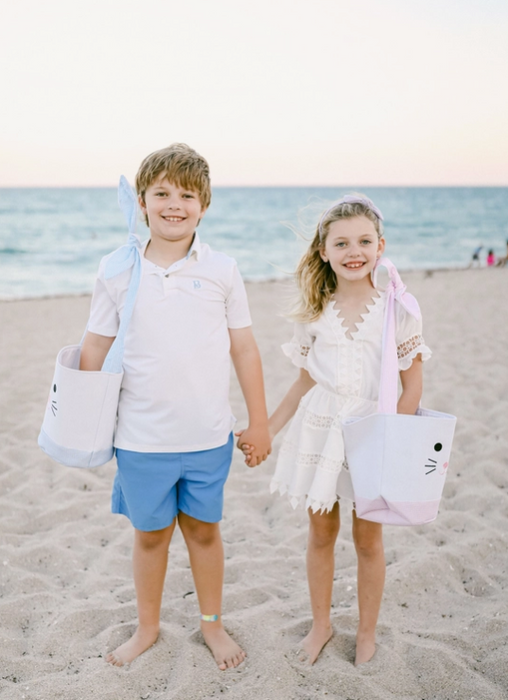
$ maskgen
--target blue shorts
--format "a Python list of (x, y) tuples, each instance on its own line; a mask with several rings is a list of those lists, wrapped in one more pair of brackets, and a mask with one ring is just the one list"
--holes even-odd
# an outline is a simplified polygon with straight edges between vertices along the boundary
[(169, 526), (178, 513), (182, 512), (200, 521), (213, 523), (221, 521), (223, 505), (223, 488), (229, 473), (233, 449), (233, 432), (226, 444), (209, 450), (175, 453), (147, 453), (116, 449), (117, 468), (112, 495), (112, 512), (126, 515), (136, 529), (143, 531), (159, 530)]

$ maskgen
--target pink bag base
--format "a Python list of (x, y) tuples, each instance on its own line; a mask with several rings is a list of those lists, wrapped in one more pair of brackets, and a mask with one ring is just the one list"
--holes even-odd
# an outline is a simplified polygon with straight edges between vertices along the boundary
[(424, 524), (431, 522), (437, 517), (440, 501), (439, 499), (433, 501), (407, 502), (388, 501), (381, 497), (373, 500), (355, 497), (355, 509), (358, 517), (364, 519), (385, 524), (395, 525)]

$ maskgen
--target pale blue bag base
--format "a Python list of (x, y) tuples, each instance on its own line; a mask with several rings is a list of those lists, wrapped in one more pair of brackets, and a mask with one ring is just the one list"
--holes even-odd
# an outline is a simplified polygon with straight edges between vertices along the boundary
[(46, 454), (56, 461), (69, 467), (84, 468), (90, 468), (100, 466), (110, 461), (114, 455), (114, 447), (98, 451), (90, 452), (66, 447), (59, 445), (55, 442), (41, 429), (38, 439), (38, 445)]

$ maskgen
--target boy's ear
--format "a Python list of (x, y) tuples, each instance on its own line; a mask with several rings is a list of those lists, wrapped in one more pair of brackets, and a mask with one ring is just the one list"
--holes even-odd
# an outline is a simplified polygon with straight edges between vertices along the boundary
[(207, 210), (207, 206), (206, 208), (202, 208), (201, 213), (197, 222), (197, 225), (198, 227)]
[(141, 209), (143, 213), (146, 213), (146, 205), (144, 199), (142, 195), (138, 195), (138, 202)]

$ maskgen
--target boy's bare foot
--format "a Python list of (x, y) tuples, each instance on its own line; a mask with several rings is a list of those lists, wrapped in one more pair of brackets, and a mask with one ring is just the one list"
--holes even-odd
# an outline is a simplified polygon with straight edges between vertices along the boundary
[(246, 654), (228, 634), (220, 624), (216, 626), (208, 622), (201, 622), (201, 629), (205, 642), (209, 648), (220, 670), (224, 670), (236, 667), (244, 661)]
[(107, 654), (106, 661), (111, 664), (117, 666), (122, 666), (130, 663), (154, 644), (157, 640), (159, 632), (159, 627), (144, 627), (138, 626), (135, 633), (128, 641), (117, 648), (113, 651)]
[(375, 634), (360, 634), (358, 631), (356, 642), (356, 651), (355, 666), (358, 666), (371, 660), (375, 653), (376, 648), (375, 641)]
[(302, 641), (300, 645), (299, 657), (302, 662), (308, 662), (312, 665), (317, 659), (321, 651), (334, 634), (331, 625), (320, 627), (313, 625), (309, 633)]

